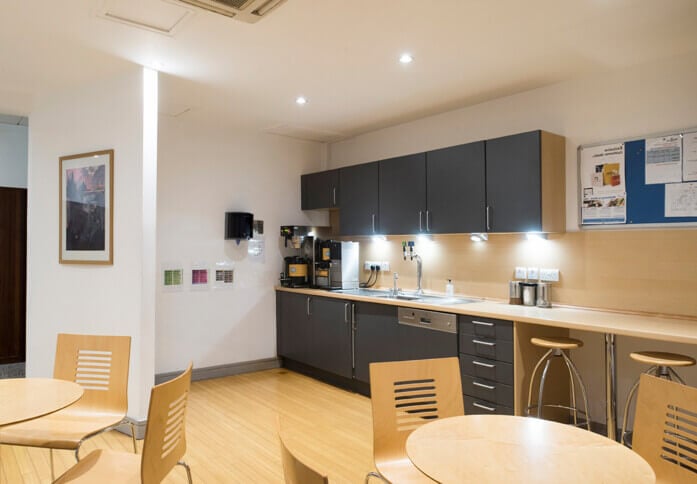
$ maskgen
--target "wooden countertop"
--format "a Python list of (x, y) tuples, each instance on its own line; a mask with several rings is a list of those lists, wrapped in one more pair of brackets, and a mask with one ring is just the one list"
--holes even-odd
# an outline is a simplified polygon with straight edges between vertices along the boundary
[[(482, 301), (472, 303), (452, 305), (442, 305), (339, 293), (320, 289), (296, 288), (289, 288), (277, 286), (276, 290), (322, 297), (368, 302), (389, 305), (441, 311), (451, 313), (511, 320), (518, 322), (605, 333), (681, 343), (697, 344), (697, 318), (675, 317), (660, 315), (638, 314), (561, 306), (548, 308), (539, 308), (530, 306), (510, 305), (505, 302), (474, 297)], [(457, 297), (470, 297), (462, 294)]]

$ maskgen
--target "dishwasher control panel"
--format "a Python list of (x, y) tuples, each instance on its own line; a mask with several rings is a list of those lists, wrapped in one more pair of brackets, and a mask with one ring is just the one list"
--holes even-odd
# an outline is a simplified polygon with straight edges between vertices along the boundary
[(457, 333), (457, 316), (454, 314), (432, 311), (410, 308), (398, 307), (398, 322), (401, 324), (428, 329), (450, 333)]

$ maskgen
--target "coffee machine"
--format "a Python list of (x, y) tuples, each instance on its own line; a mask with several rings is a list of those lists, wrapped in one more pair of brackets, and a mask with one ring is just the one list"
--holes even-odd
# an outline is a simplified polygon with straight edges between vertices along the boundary
[(314, 263), (314, 285), (319, 288), (334, 289), (354, 289), (359, 288), (359, 242), (353, 242), (326, 240), (322, 241), (317, 240), (315, 244)]
[(310, 287), (313, 283), (313, 262), (315, 249), (314, 248), (316, 238), (312, 235), (312, 228), (304, 226), (281, 226), (280, 234), (284, 239), (284, 247), (289, 247), (298, 253), (284, 257), (284, 271), (281, 275), (280, 280), (281, 285), (285, 287)]

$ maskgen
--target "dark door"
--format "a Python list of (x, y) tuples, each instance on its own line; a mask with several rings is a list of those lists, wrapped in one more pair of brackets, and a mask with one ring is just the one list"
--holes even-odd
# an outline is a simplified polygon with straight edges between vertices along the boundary
[(379, 175), (378, 162), (374, 162), (339, 169), (339, 183), (341, 188), (339, 196), (340, 206), (340, 235), (371, 235), (377, 233), (379, 221), (378, 204), (378, 190), (379, 186), (378, 179)]
[(486, 231), (485, 214), (485, 163), (484, 142), (482, 141), (426, 152), (427, 205), (426, 228), (429, 233), (465, 233)]
[(25, 358), (25, 339), (26, 329), (25, 324), (26, 302), (26, 229), (27, 207), (27, 193), (26, 189), (0, 187), (0, 364), (23, 362)]
[(348, 378), (352, 378), (351, 336), (350, 301), (318, 297), (313, 297), (311, 301), (311, 316), (313, 336), (310, 351), (311, 356), (310, 361), (311, 365), (328, 372)]
[(380, 161), (379, 192), (380, 232), (384, 234), (415, 234), (426, 231), (426, 153), (419, 153)]
[(308, 364), (311, 333), (311, 328), (309, 316), (310, 297), (303, 295), (278, 291), (277, 296), (277, 349), (278, 355), (297, 361)]
[(397, 307), (385, 305), (355, 302), (355, 318), (356, 324), (354, 348), (355, 356), (355, 378), (360, 381), (369, 383), (369, 363), (374, 362), (399, 360), (401, 352), (399, 338), (399, 328), (397, 316)]
[(486, 141), (486, 191), (488, 214), (489, 232), (519, 232), (541, 230), (541, 197), (540, 130)]
[(338, 207), (339, 197), (339, 174), (338, 170), (329, 170), (301, 176), (301, 188), (302, 192), (301, 201), (301, 206), (302, 210), (333, 208)]

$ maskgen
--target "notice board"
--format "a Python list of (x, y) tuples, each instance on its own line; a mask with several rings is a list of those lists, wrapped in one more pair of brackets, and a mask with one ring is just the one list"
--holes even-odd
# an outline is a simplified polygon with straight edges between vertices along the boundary
[(681, 132), (611, 143), (581, 146), (579, 152), (580, 221), (582, 226), (609, 225), (697, 223), (697, 129), (689, 129)]

